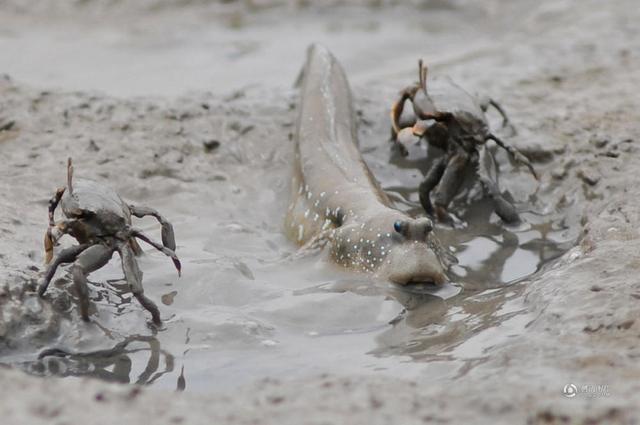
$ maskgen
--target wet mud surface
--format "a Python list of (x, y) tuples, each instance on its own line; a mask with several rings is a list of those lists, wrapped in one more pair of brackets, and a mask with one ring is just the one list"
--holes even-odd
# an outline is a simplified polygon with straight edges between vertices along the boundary
[[(41, 20), (37, 7), (30, 16), (8, 5), (0, 46), (18, 47), (25, 53), (10, 63), (0, 62), (0, 97), (1, 209), (0, 362), (39, 376), (96, 377), (109, 382), (151, 384), (153, 389), (202, 394), (237, 391), (237, 406), (255, 397), (282, 393), (284, 409), (310, 404), (304, 395), (293, 395), (288, 385), (315, 385), (314, 376), (332, 374), (317, 381), (327, 388), (356, 386), (388, 398), (383, 408), (367, 398), (367, 408), (382, 408), (398, 420), (401, 416), (391, 394), (418, 382), (420, 397), (438, 401), (417, 411), (458, 421), (466, 417), (445, 401), (458, 397), (486, 418), (528, 416), (532, 423), (551, 423), (569, 415), (623, 422), (637, 397), (632, 376), (637, 373), (637, 285), (635, 185), (637, 100), (629, 92), (639, 81), (636, 31), (630, 27), (623, 6), (573, 13), (574, 4), (488, 3), (485, 7), (444, 2), (447, 7), (389, 8), (342, 6), (339, 20), (331, 8), (230, 10), (215, 14), (200, 4), (182, 9), (164, 5), (151, 13), (128, 10), (141, 21), (121, 17), (127, 31), (117, 32), (113, 24), (127, 7), (115, 7), (110, 18), (92, 29), (96, 5), (85, 10), (69, 32), (65, 13), (28, 34), (21, 25)], [(420, 215), (417, 187), (436, 153), (414, 145), (405, 159), (388, 144), (388, 108), (398, 89), (413, 81), (418, 55), (433, 63), (432, 74), (448, 74), (471, 92), (488, 92), (503, 103), (517, 129), (517, 135), (499, 134), (529, 155), (542, 178), (537, 182), (497, 151), (501, 187), (509, 192), (524, 222), (505, 227), (469, 181), (452, 208), (466, 225), (456, 229), (440, 225), (437, 235), (460, 259), (451, 274), (453, 284), (439, 291), (425, 285), (401, 287), (335, 268), (323, 255), (291, 261), (295, 249), (281, 230), (288, 202), (297, 91), (292, 87), (308, 42), (323, 41), (346, 66), (358, 109), (360, 148), (371, 170), (399, 209)], [(165, 324), (159, 330), (127, 290), (117, 258), (91, 276), (91, 323), (81, 323), (69, 275), (59, 270), (44, 301), (33, 293), (42, 268), (42, 244), (48, 199), (64, 181), (66, 157), (73, 155), (76, 175), (107, 183), (128, 201), (154, 207), (173, 222), (184, 272), (180, 280), (164, 255), (148, 250), (140, 260), (146, 294), (158, 304)], [(613, 396), (589, 404), (586, 397), (568, 401), (560, 394), (564, 384), (608, 384)], [(194, 26), (162, 31), (176, 13)], [(160, 236), (154, 219), (135, 220), (149, 234)], [(59, 47), (59, 60), (52, 61), (42, 40)], [(429, 35), (419, 49), (405, 40)], [(219, 410), (233, 409), (236, 404), (217, 400)], [(500, 116), (489, 114), (492, 128), (499, 129)], [(341, 389), (323, 395), (336, 404)], [(408, 16), (407, 25), (397, 28), (394, 19)], [(308, 33), (296, 39), (301, 25)]]
[[(121, 107), (126, 111), (142, 110), (132, 128), (119, 129), (126, 135), (133, 133), (134, 145), (149, 143), (141, 164), (133, 155), (116, 154), (117, 168), (126, 169), (129, 161), (143, 165), (128, 180), (109, 170), (111, 161), (94, 139), (83, 142), (84, 151), (74, 155), (76, 175), (107, 182), (120, 181), (122, 196), (157, 208), (174, 223), (185, 274), (178, 280), (167, 259), (149, 249), (141, 261), (147, 295), (159, 303), (166, 324), (157, 331), (148, 324), (149, 318), (128, 291), (116, 256), (108, 266), (91, 275), (92, 323), (85, 325), (78, 320), (77, 301), (68, 273), (61, 271), (45, 304), (51, 303), (67, 317), (56, 331), (43, 334), (34, 351), (33, 340), (14, 350), (20, 331), (7, 338), (5, 361), (37, 375), (94, 376), (121, 382), (152, 383), (158, 387), (173, 388), (180, 377), (190, 388), (202, 390), (240, 385), (259, 377), (292, 375), (299, 376), (333, 370), (339, 357), (340, 369), (407, 377), (423, 372), (425, 360), (444, 359), (464, 364), (471, 359), (464, 351), (477, 353), (496, 341), (470, 341), (471, 336), (506, 321), (522, 322), (517, 316), (525, 313), (516, 296), (528, 278), (572, 246), (577, 238), (578, 226), (569, 226), (572, 216), (567, 208), (556, 211), (534, 211), (540, 206), (525, 199), (522, 225), (507, 228), (492, 213), (486, 200), (468, 201), (463, 193), (458, 203), (469, 208), (461, 217), (469, 223), (466, 229), (439, 228), (439, 238), (456, 253), (459, 263), (450, 274), (454, 284), (438, 290), (426, 284), (402, 287), (338, 269), (323, 256), (294, 260), (289, 258), (296, 248), (281, 233), (289, 190), (291, 146), (287, 132), (294, 114), (249, 100), (235, 102), (237, 108), (262, 112), (252, 125), (260, 127), (261, 121), (280, 120), (279, 140), (270, 141), (271, 149), (258, 153), (255, 147), (273, 128), (258, 129), (240, 126), (235, 139), (210, 152), (195, 128), (215, 122), (216, 112), (226, 116), (234, 101), (217, 108), (212, 100), (200, 102), (196, 111), (176, 112), (187, 117), (172, 119), (168, 111), (147, 112), (149, 107), (135, 102)], [(426, 153), (418, 154), (417, 165), (400, 158), (384, 138), (366, 137), (377, 129), (362, 124), (362, 140), (366, 159), (389, 194), (398, 198), (398, 207), (420, 215), (416, 189)], [(158, 136), (142, 132), (162, 116), (163, 123), (187, 134), (179, 145), (160, 131), (166, 143), (158, 143)], [(109, 99), (88, 100), (81, 94), (58, 100), (54, 94), (48, 101), (93, 110)], [(50, 172), (64, 181), (64, 162), (51, 153), (31, 159), (58, 165)], [(159, 230), (152, 220), (135, 220), (151, 235)], [(505, 157), (505, 176), (529, 180), (520, 170), (510, 170)], [(25, 177), (21, 170), (8, 174), (17, 182)], [(76, 112), (66, 112), (70, 124), (80, 118)], [(99, 126), (99, 120), (90, 117), (89, 126)], [(42, 256), (34, 242), (34, 257)], [(110, 122), (113, 116), (108, 111), (104, 121)], [(34, 99), (24, 101), (33, 109)], [(207, 173), (198, 179), (197, 170)]]

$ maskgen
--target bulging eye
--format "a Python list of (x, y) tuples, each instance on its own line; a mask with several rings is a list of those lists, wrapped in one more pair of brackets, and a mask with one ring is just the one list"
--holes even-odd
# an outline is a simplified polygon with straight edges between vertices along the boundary
[(395, 224), (393, 225), (394, 229), (397, 233), (402, 233), (402, 221), (399, 221), (399, 220), (393, 223)]

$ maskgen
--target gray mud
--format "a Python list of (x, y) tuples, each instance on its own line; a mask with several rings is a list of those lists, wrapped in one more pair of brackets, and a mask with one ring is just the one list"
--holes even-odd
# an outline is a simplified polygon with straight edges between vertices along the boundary
[[(640, 82), (636, 7), (631, 1), (602, 6), (596, 2), (502, 3), (429, 2), (403, 5), (372, 4), (312, 6), (149, 1), (106, 3), (7, 2), (0, 11), (0, 48), (18, 53), (10, 60), (0, 58), (0, 98), (1, 210), (0, 362), (40, 376), (96, 377), (107, 381), (153, 385), (139, 396), (137, 390), (70, 378), (40, 380), (0, 369), (0, 381), (21, 383), (0, 402), (0, 412), (12, 423), (46, 421), (55, 415), (81, 423), (88, 409), (132, 421), (152, 415), (160, 421), (251, 423), (256, 420), (295, 424), (302, 415), (310, 423), (519, 422), (544, 423), (579, 422), (629, 423), (637, 413), (639, 376), (637, 250), (637, 102), (634, 90)], [(324, 42), (344, 64), (354, 90), (362, 151), (369, 166), (400, 209), (420, 214), (416, 188), (434, 153), (416, 145), (405, 159), (389, 147), (388, 108), (396, 91), (414, 80), (417, 57), (426, 58), (432, 75), (448, 74), (470, 91), (487, 94), (501, 101), (518, 130), (517, 136), (501, 135), (530, 155), (542, 178), (538, 183), (498, 152), (502, 187), (510, 191), (524, 221), (520, 226), (504, 227), (484, 200), (475, 198), (470, 186), (452, 207), (467, 224), (464, 229), (438, 228), (439, 236), (461, 260), (452, 273), (454, 284), (438, 292), (424, 285), (402, 288), (335, 268), (322, 256), (289, 261), (295, 249), (281, 232), (289, 191), (296, 92), (292, 87), (310, 41)], [(158, 303), (165, 323), (161, 330), (151, 327), (147, 314), (126, 291), (117, 259), (91, 276), (92, 322), (81, 323), (67, 272), (59, 271), (44, 301), (33, 293), (42, 265), (47, 200), (64, 181), (66, 157), (73, 156), (77, 175), (108, 183), (128, 201), (155, 207), (173, 222), (184, 273), (178, 280), (168, 258), (149, 250), (141, 260), (146, 294)], [(567, 383), (607, 386), (607, 394), (561, 395)], [(160, 236), (156, 222), (137, 220), (146, 232)], [(69, 403), (44, 395), (44, 391), (69, 393)], [(42, 397), (35, 407), (26, 409), (27, 400)], [(489, 116), (494, 128), (499, 128), (499, 116)], [(159, 402), (172, 412), (153, 410)]]

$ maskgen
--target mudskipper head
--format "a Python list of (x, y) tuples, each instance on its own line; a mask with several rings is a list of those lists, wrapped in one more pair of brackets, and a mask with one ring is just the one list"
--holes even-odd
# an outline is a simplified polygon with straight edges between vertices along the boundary
[(446, 271), (450, 263), (450, 255), (441, 246), (433, 234), (433, 225), (430, 219), (426, 218), (413, 219), (397, 211), (386, 210), (384, 214), (380, 214), (362, 222), (346, 223), (336, 231), (332, 254), (337, 262), (346, 267), (373, 273), (377, 277), (400, 284), (423, 283), (444, 284), (447, 280)]

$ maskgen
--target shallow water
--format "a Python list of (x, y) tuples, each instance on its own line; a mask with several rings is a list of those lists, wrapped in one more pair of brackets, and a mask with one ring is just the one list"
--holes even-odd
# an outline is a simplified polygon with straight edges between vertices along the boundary
[[(151, 250), (140, 260), (147, 295), (158, 302), (165, 324), (158, 332), (147, 325), (148, 316), (115, 279), (122, 274), (117, 260), (92, 275), (93, 322), (88, 325), (77, 323), (50, 346), (73, 355), (52, 352), (40, 361), (33, 352), (15, 353), (1, 360), (39, 375), (92, 376), (122, 382), (152, 383), (156, 387), (193, 390), (226, 389), (264, 377), (288, 378), (320, 373), (376, 373), (433, 379), (460, 377), (486, 358), (485, 351), (520, 333), (529, 320), (520, 294), (531, 278), (574, 244), (578, 230), (575, 210), (558, 210), (550, 204), (550, 187), (542, 191), (524, 170), (512, 170), (503, 154), (497, 156), (503, 167), (503, 186), (513, 192), (524, 223), (516, 227), (503, 227), (484, 200), (458, 200), (452, 207), (468, 225), (463, 229), (438, 228), (439, 238), (454, 250), (460, 262), (450, 274), (454, 283), (439, 291), (419, 285), (400, 287), (336, 269), (321, 256), (292, 261), (286, 259), (295, 249), (281, 231), (287, 205), (291, 145), (284, 140), (273, 140), (268, 145), (238, 146), (232, 162), (217, 181), (183, 184), (156, 178), (149, 181), (164, 188), (150, 203), (174, 222), (179, 255), (184, 263), (184, 276), (177, 280), (167, 259)], [(23, 53), (7, 70), (34, 84), (85, 90), (101, 89), (113, 94), (172, 94), (189, 90), (206, 90), (217, 81), (229, 81), (228, 87), (241, 87), (254, 79), (257, 68), (264, 74), (260, 84), (274, 89), (289, 85), (302, 62), (304, 46), (313, 40), (323, 40), (343, 61), (365, 114), (360, 132), (361, 148), (370, 168), (401, 209), (418, 215), (417, 187), (431, 155), (417, 146), (408, 159), (401, 159), (387, 144), (387, 107), (367, 104), (367, 85), (385, 80), (383, 92), (393, 93), (402, 81), (411, 82), (416, 55), (414, 46), (400, 44), (405, 38), (424, 37), (423, 51), (439, 69), (448, 68), (455, 74), (468, 76), (471, 72), (455, 65), (483, 54), (482, 44), (491, 36), (472, 37), (478, 29), (463, 25), (466, 19), (474, 19), (473, 12), (439, 10), (424, 18), (436, 28), (428, 35), (418, 21), (398, 29), (393, 20), (404, 12), (396, 11), (390, 16), (368, 12), (372, 25), (350, 28), (348, 12), (334, 26), (308, 17), (305, 37), (299, 37), (299, 20), (272, 29), (270, 20), (239, 30), (202, 29), (162, 33), (162, 22), (114, 37), (113, 28), (92, 30), (86, 39), (55, 27), (27, 33), (4, 32), (0, 45), (18, 46)], [(65, 46), (51, 68), (33, 66), (34, 61), (50, 61), (48, 43)], [(464, 37), (434, 24), (443, 19), (453, 24), (449, 29), (467, 28)], [(147, 232), (157, 234), (157, 226), (151, 221), (138, 221)], [(54, 284), (58, 295), (65, 293), (68, 277)], [(227, 47), (208, 56), (203, 52), (214, 50), (213, 40)], [(388, 51), (397, 53), (398, 62), (386, 60)], [(136, 200), (135, 188), (122, 196)], [(78, 60), (77, 51), (94, 52)], [(239, 46), (248, 54), (229, 52)], [(108, 68), (103, 61), (123, 65)]]
[[(536, 192), (536, 184), (521, 170), (511, 170), (500, 155), (508, 177), (533, 191), (519, 193), (526, 201), (516, 200), (524, 222), (516, 227), (503, 227), (485, 199), (467, 202), (463, 195), (452, 206), (466, 224), (462, 230), (439, 226), (438, 237), (457, 254), (459, 262), (450, 273), (453, 283), (438, 291), (426, 284), (403, 287), (335, 269), (322, 255), (293, 261), (287, 258), (295, 249), (280, 232), (287, 195), (288, 168), (273, 166), (256, 177), (266, 184), (262, 190), (249, 187), (254, 183), (233, 179), (239, 186), (221, 185), (215, 195), (203, 193), (176, 194), (166, 206), (157, 206), (164, 211), (168, 205), (197, 205), (199, 213), (171, 211), (185, 273), (180, 280), (171, 275), (170, 263), (158, 253), (150, 252), (140, 260), (148, 295), (160, 303), (165, 325), (158, 333), (143, 325), (148, 318), (127, 292), (123, 281), (102, 282), (119, 274), (118, 260), (94, 274), (92, 297), (98, 312), (94, 323), (71, 339), (63, 334), (55, 347), (73, 355), (50, 352), (43, 360), (34, 361), (34, 353), (24, 353), (5, 360), (33, 373), (72, 376), (90, 375), (121, 382), (151, 383), (158, 387), (197, 390), (232, 387), (260, 377), (293, 377), (322, 372), (384, 373), (397, 376), (457, 377), (482, 360), (484, 350), (520, 333), (528, 320), (520, 295), (529, 278), (571, 247), (577, 236), (571, 211), (539, 213), (544, 205), (544, 195)], [(399, 207), (415, 215), (420, 213), (416, 190), (421, 171), (430, 163), (420, 148), (408, 159), (401, 159), (382, 138), (365, 138), (362, 147), (367, 161)], [(220, 206), (226, 192), (258, 191), (261, 195), (241, 194), (231, 205)], [(195, 199), (209, 197), (212, 201), (207, 212)], [(274, 156), (286, 162), (288, 145)], [(157, 231), (154, 225), (147, 225), (150, 233)]]

